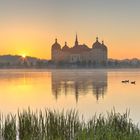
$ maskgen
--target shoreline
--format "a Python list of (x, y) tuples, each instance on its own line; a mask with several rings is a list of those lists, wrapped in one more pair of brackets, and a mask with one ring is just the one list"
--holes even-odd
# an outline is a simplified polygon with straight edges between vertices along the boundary
[(108, 67), (104, 67), (100, 68), (102, 67), (92, 68), (87, 68), (83, 67), (79, 68), (75, 68), (69, 67), (71, 68), (66, 68), (58, 67), (60, 68), (46, 67), (38, 67), (40, 68), (32, 67), (26, 67), (22, 68), (16, 67), (12, 67), (6, 68), (8, 67), (4, 68), (6, 67), (2, 68), (0, 68), (0, 70), (23, 70), (27, 69), (32, 70), (36, 70), (40, 69), (45, 70), (117, 70), (121, 69), (119, 70), (124, 69), (125, 70), (130, 69), (134, 70), (135, 69), (140, 69), (140, 67), (110, 67), (106, 68)]

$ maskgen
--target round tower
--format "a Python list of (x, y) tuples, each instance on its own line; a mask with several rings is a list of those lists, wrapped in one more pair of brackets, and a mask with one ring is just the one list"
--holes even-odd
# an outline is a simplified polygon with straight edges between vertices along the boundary
[(59, 61), (59, 57), (61, 54), (61, 46), (58, 42), (56, 38), (55, 41), (55, 42), (52, 46), (51, 51), (51, 55), (52, 61), (57, 62), (55, 61)]

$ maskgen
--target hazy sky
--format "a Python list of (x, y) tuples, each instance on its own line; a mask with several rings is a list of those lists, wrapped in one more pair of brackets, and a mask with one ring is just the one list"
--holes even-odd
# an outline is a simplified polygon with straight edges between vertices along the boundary
[(24, 54), (38, 57), (43, 58), (50, 58), (51, 45), (54, 43), (54, 39), (57, 37), (59, 42), (63, 46), (65, 41), (67, 41), (69, 46), (73, 46), (76, 32), (78, 33), (79, 41), (81, 44), (86, 43), (90, 48), (95, 40), (96, 36), (99, 36), (100, 41), (104, 40), (109, 50), (109, 57), (122, 59), (123, 58), (131, 58), (136, 57), (140, 58), (140, 27), (139, 29), (140, 21), (140, 0), (0, 0), (0, 54)]

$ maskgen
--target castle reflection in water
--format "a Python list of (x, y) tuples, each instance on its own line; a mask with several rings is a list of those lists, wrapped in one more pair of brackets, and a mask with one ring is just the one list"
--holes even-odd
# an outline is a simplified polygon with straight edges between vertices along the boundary
[(81, 71), (76, 70), (68, 71), (62, 70), (64, 71), (59, 70), (61, 71), (52, 71), (52, 92), (56, 99), (58, 99), (61, 94), (65, 94), (66, 95), (71, 94), (75, 96), (76, 102), (78, 102), (78, 100), (79, 96), (83, 95), (92, 94), (96, 97), (97, 100), (104, 97), (104, 96), (107, 91), (107, 73), (102, 71), (103, 72), (93, 71), (95, 72), (89, 71), (89, 72), (82, 70), (84, 71), (79, 70)]

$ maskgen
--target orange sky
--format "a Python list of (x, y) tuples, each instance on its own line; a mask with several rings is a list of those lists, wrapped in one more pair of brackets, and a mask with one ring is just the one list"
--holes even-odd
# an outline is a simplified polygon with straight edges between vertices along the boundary
[(1, 15), (0, 24), (0, 54), (11, 54), (15, 55), (16, 54), (20, 55), (25, 54), (29, 56), (34, 56), (36, 57), (50, 59), (51, 57), (51, 45), (53, 44), (56, 37), (58, 38), (58, 42), (63, 46), (65, 41), (67, 41), (69, 46), (72, 47), (74, 43), (75, 39), (76, 31), (78, 34), (80, 44), (86, 43), (90, 48), (95, 41), (96, 36), (98, 36), (100, 41), (104, 40), (105, 44), (108, 46), (109, 58), (115, 58), (119, 59), (128, 58), (140, 58), (139, 54), (140, 50), (140, 38), (139, 40), (140, 33), (140, 29), (138, 28), (140, 21), (138, 17), (139, 10), (138, 6), (140, 3), (135, 1), (132, 3), (128, 0), (126, 6), (126, 3), (119, 0), (116, 2), (112, 2), (111, 0), (107, 0), (106, 3), (95, 0), (94, 2), (90, 0), (86, 2), (82, 0), (81, 1), (77, 0), (76, 3), (74, 0), (68, 1), (60, 0), (59, 2), (55, 0), (53, 1), (45, 0), (47, 1), (42, 0), (39, 2), (35, 0), (30, 0), (30, 2), (26, 0), (24, 1), (18, 0), (20, 1), (15, 0), (14, 5), (10, 0), (6, 0), (9, 2), (0, 2), (0, 17)]

